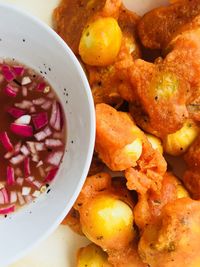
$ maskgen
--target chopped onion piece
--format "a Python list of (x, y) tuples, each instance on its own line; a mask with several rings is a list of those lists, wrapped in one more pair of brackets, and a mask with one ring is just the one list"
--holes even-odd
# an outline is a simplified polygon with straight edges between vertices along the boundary
[(22, 161), (23, 163), (23, 161), (25, 157), (26, 156), (20, 154), (16, 156), (11, 158), (10, 161), (11, 164), (16, 165), (20, 164)]
[(28, 157), (26, 157), (24, 161), (24, 171), (25, 177), (31, 176), (29, 175), (31, 174), (30, 167), (30, 158)]
[(21, 206), (25, 204), (25, 201), (21, 193), (22, 192), (17, 192), (17, 196), (18, 196), (19, 203)]
[(21, 117), (21, 116), (25, 115), (26, 112), (23, 110), (18, 108), (12, 107), (11, 107), (7, 109), (7, 111), (12, 117), (17, 118)]
[(0, 141), (6, 150), (10, 152), (11, 151), (13, 151), (13, 146), (9, 138), (7, 133), (6, 132), (2, 132), (1, 134), (0, 132)]
[(41, 151), (45, 151), (46, 149), (46, 147), (44, 143), (40, 142), (35, 142), (35, 147), (38, 152)]
[(51, 92), (47, 95), (48, 98), (53, 99), (55, 98), (54, 94), (55, 93)]
[(15, 172), (15, 175), (19, 177), (20, 176), (22, 176), (22, 170), (20, 168), (16, 168), (14, 172)]
[(27, 87), (23, 86), (22, 89), (22, 94), (25, 98), (28, 94), (28, 90)]
[(13, 81), (13, 80), (15, 77), (14, 73), (13, 73), (7, 65), (4, 65), (2, 68), (2, 72), (5, 78), (8, 82)]
[(22, 190), (22, 196), (26, 196), (30, 194), (31, 192), (31, 188), (29, 187), (23, 187)]
[(7, 168), (7, 185), (13, 185), (15, 182), (15, 176), (13, 167), (9, 166)]
[(25, 180), (30, 183), (31, 183), (36, 179), (32, 176), (30, 176), (25, 179)]
[(10, 194), (10, 201), (11, 205), (12, 203), (16, 203), (17, 201), (17, 195), (16, 191), (11, 191)]
[(55, 166), (59, 166), (60, 163), (63, 156), (63, 151), (55, 151), (57, 152), (53, 152), (49, 154), (46, 160), (48, 164), (54, 165)]
[(5, 88), (4, 91), (8, 96), (12, 97), (16, 97), (18, 92), (18, 89), (13, 87), (14, 86), (12, 86), (8, 84)]
[(3, 195), (4, 199), (4, 203), (7, 204), (9, 203), (9, 198), (8, 193), (6, 189), (7, 188), (2, 188), (1, 191)]
[(41, 107), (41, 108), (45, 110), (49, 110), (52, 104), (53, 103), (49, 100), (45, 102)]
[(30, 111), (31, 114), (36, 112), (36, 108), (33, 106), (32, 106), (29, 111)]
[(4, 156), (5, 159), (10, 159), (13, 155), (14, 157), (14, 151), (10, 151), (12, 152), (7, 152)]
[(44, 178), (46, 175), (46, 174), (42, 166), (40, 166), (39, 168), (38, 166), (38, 171), (39, 169), (40, 176)]
[(13, 213), (15, 210), (15, 205), (13, 205), (8, 207), (2, 208), (0, 210), (0, 215), (6, 215), (10, 213)]
[(50, 148), (55, 148), (63, 146), (63, 144), (60, 139), (46, 139), (45, 141), (45, 145)]
[(36, 89), (39, 91), (42, 91), (43, 92), (46, 86), (46, 83), (44, 82), (40, 82), (42, 83), (39, 83)]
[(56, 99), (53, 103), (52, 108), (50, 120), (50, 125), (54, 128), (55, 123), (57, 115), (57, 102)]
[(4, 197), (3, 193), (2, 192), (1, 190), (0, 192), (0, 203), (1, 205), (5, 204)]
[(50, 128), (47, 126), (44, 130), (39, 132), (34, 135), (37, 141), (41, 141), (50, 136), (51, 136), (52, 132)]
[(46, 99), (44, 98), (37, 98), (39, 99), (35, 99), (32, 101), (34, 105), (38, 105), (39, 106), (45, 103), (46, 101)]
[(43, 185), (40, 181), (36, 180), (35, 179), (32, 183), (36, 188), (40, 189)]
[(33, 105), (34, 104), (30, 101), (28, 100), (24, 100), (20, 103), (15, 103), (15, 105), (17, 108), (24, 109), (30, 109)]
[(28, 125), (13, 123), (10, 126), (10, 130), (17, 135), (24, 137), (32, 137), (33, 135), (33, 130), (32, 126)]
[(63, 135), (63, 133), (61, 132), (54, 132), (53, 134), (53, 138), (58, 139), (62, 139)]
[(31, 153), (32, 154), (37, 154), (37, 151), (35, 147), (35, 142), (29, 141), (26, 142)]
[(32, 157), (32, 161), (35, 162), (39, 162), (39, 158), (38, 154), (33, 154)]
[(21, 145), (21, 141), (20, 141), (15, 145), (14, 150), (14, 155), (18, 155), (20, 153)]
[(28, 148), (24, 145), (23, 145), (20, 150), (23, 155), (25, 156), (29, 156), (30, 154), (30, 152)]
[(16, 180), (16, 183), (20, 186), (22, 186), (24, 182), (24, 178), (20, 177), (19, 176)]
[(33, 194), (32, 195), (33, 197), (38, 198), (40, 196), (41, 192), (39, 190), (35, 190)]
[(26, 76), (24, 77), (23, 78), (21, 84), (23, 85), (27, 85), (31, 83), (32, 82), (30, 78), (31, 77)]
[(25, 70), (23, 66), (13, 66), (12, 69), (15, 75), (18, 76), (23, 76)]
[(29, 115), (24, 115), (20, 117), (16, 120), (15, 121), (16, 124), (21, 124), (26, 125), (30, 124), (31, 118), (31, 116)]
[(36, 168), (38, 168), (44, 164), (43, 161), (40, 160), (36, 166)]
[(35, 129), (38, 130), (42, 128), (48, 124), (48, 116), (46, 112), (42, 112), (37, 114), (33, 116), (32, 115), (32, 119)]
[(55, 169), (51, 169), (48, 173), (46, 177), (44, 182), (47, 183), (53, 181), (57, 173), (58, 169), (59, 168), (53, 168)]

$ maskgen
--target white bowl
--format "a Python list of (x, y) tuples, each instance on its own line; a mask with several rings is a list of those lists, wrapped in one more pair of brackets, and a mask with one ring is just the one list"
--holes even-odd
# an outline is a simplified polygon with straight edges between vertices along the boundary
[(62, 103), (67, 120), (67, 149), (61, 166), (54, 183), (52, 184), (50, 193), (42, 196), (36, 202), (29, 205), (14, 214), (0, 220), (0, 267), (6, 266), (21, 257), (31, 248), (55, 229), (65, 216), (72, 206), (80, 191), (88, 171), (92, 156), (94, 146), (95, 134), (95, 118), (93, 100), (87, 80), (83, 71), (77, 60), (71, 51), (58, 35), (47, 26), (35, 18), (7, 4), (0, 4), (0, 57), (9, 58), (14, 58), (18, 61), (23, 63), (38, 71), (42, 71), (47, 73), (45, 76), (56, 91)]

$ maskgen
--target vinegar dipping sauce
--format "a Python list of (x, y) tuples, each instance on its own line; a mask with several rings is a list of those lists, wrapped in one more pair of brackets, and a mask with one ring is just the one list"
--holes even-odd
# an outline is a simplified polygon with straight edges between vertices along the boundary
[(66, 131), (64, 115), (61, 104), (55, 92), (49, 83), (38, 73), (26, 66), (14, 61), (5, 60), (1, 60), (0, 65), (0, 108), (1, 106), (0, 119), (1, 124), (0, 131), (0, 215), (6, 215), (13, 212), (18, 208), (32, 201), (43, 193), (54, 179), (61, 163), (66, 143)]

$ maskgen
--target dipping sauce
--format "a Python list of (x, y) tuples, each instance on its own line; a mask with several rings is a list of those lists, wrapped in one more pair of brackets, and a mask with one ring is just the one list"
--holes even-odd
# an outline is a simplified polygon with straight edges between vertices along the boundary
[(0, 215), (5, 215), (14, 211), (19, 207), (31, 202), (46, 190), (55, 177), (63, 157), (65, 146), (66, 132), (64, 114), (62, 110), (61, 104), (55, 92), (48, 82), (40, 75), (31, 69), (21, 64), (14, 62), (6, 61), (0, 63), (0, 107), (1, 105), (0, 119), (1, 124), (0, 133)]

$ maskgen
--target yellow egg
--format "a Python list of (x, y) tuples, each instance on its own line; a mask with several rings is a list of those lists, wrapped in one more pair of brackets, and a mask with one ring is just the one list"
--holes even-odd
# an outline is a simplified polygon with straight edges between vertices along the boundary
[(117, 56), (119, 52), (121, 46), (122, 38), (122, 33), (117, 21), (113, 18), (100, 18), (88, 24), (84, 31), (83, 31), (79, 46), (79, 53), (84, 63), (95, 66), (105, 66), (113, 63)]
[(107, 255), (101, 248), (94, 244), (90, 244), (90, 245), (80, 249), (78, 253), (77, 262), (77, 263), (76, 267), (111, 267), (110, 263), (109, 265), (107, 258), (109, 257)]
[(133, 162), (136, 162), (140, 157), (142, 153), (142, 143), (141, 139), (137, 138), (132, 142), (132, 143), (125, 146), (123, 150), (123, 154), (124, 153), (129, 157), (130, 157)]
[(183, 154), (193, 142), (195, 140), (199, 133), (199, 127), (191, 120), (187, 120), (184, 124), (182, 128), (176, 132), (172, 134), (170, 134), (163, 139), (163, 143), (164, 151), (169, 154), (175, 156), (177, 156)]
[(84, 213), (80, 217), (82, 228), (83, 233), (88, 237), (88, 239), (99, 245), (104, 249), (115, 249), (123, 247), (133, 240), (135, 234), (133, 226), (134, 217), (133, 219), (133, 213), (131, 209), (127, 204), (122, 201), (111, 195), (107, 195), (103, 194), (98, 196), (91, 201), (88, 205), (84, 207)]
[(162, 155), (163, 153), (163, 147), (160, 139), (150, 134), (146, 134), (146, 136), (151, 145), (152, 145), (153, 149), (157, 149)]

